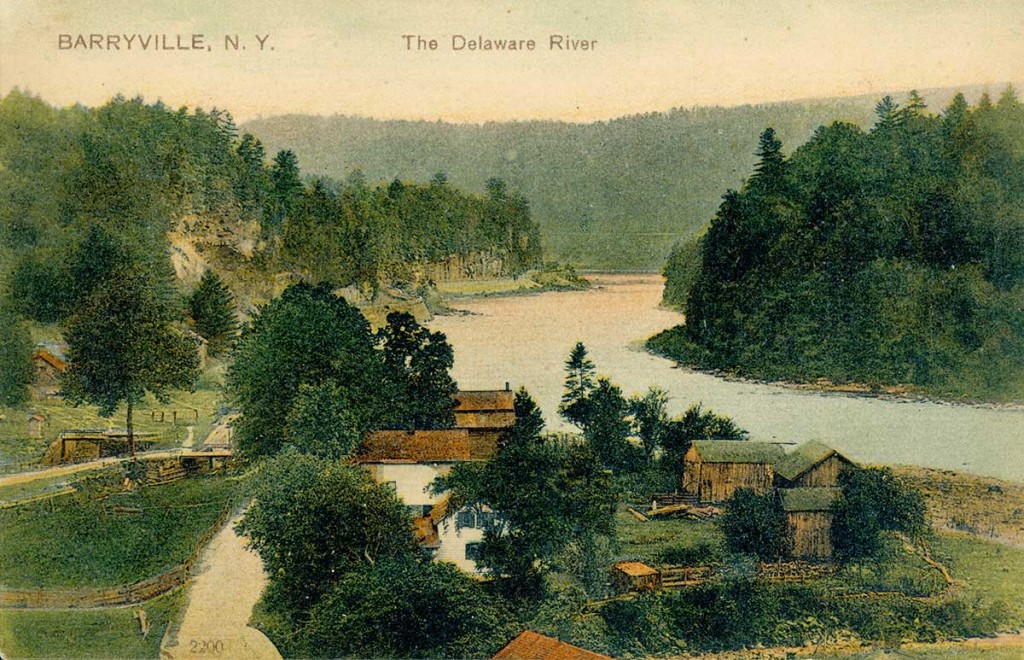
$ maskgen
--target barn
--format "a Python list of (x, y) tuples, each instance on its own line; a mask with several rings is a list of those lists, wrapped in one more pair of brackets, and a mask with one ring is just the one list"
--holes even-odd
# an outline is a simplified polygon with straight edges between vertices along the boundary
[(773, 465), (784, 457), (784, 452), (779, 445), (772, 443), (731, 440), (694, 441), (684, 457), (683, 492), (692, 495), (702, 502), (720, 502), (730, 499), (737, 489), (746, 488), (762, 494), (773, 487), (774, 475)]
[(786, 518), (791, 554), (794, 558), (816, 560), (830, 559), (833, 555), (831, 532), (834, 506), (840, 494), (839, 488), (825, 487), (797, 487), (794, 488), (779, 489)]
[(811, 441), (801, 445), (778, 461), (774, 466), (776, 485), (781, 488), (812, 487), (833, 487), (838, 485), (838, 476), (843, 467), (853, 465), (851, 461), (830, 447), (819, 442)]

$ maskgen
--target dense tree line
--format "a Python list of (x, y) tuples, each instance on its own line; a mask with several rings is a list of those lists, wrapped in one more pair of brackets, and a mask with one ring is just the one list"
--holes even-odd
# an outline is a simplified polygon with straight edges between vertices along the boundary
[(809, 141), (787, 158), (771, 128), (762, 133), (755, 172), (739, 191), (728, 191), (699, 245), (679, 249), (667, 267), (666, 301), (685, 307), (686, 326), (654, 340), (655, 347), (700, 366), (731, 369), (761, 377), (800, 379), (824, 377), (838, 382), (905, 383), (961, 395), (1018, 396), (1024, 365), (1024, 177), (1024, 110), (1011, 86), (994, 104), (986, 96), (973, 108), (958, 94), (940, 114), (930, 113), (916, 94), (901, 107), (887, 97), (877, 104), (877, 122), (869, 132), (842, 122), (820, 128)]
[(219, 252), (237, 250), (229, 238), (256, 233), (255, 254), (233, 254), (235, 261), (248, 260), (267, 278), (277, 270), (290, 270), (317, 281), (375, 286), (410, 280), (417, 267), (430, 262), (486, 260), (499, 274), (515, 274), (540, 263), (539, 233), (526, 199), (506, 188), (500, 179), (489, 180), (482, 195), (467, 194), (449, 186), (441, 173), (426, 185), (395, 180), (376, 187), (354, 172), (344, 184), (324, 179), (307, 185), (294, 152), (283, 149), (270, 159), (260, 141), (249, 134), (240, 136), (229, 112), (177, 109), (118, 96), (99, 108), (54, 108), (16, 89), (0, 100), (0, 273), (8, 306), (28, 318), (47, 322), (62, 321), (110, 271), (120, 255), (112, 253), (102, 235), (117, 235), (137, 267), (156, 271), (170, 269), (168, 231), (182, 230), (208, 248), (206, 255), (216, 267)]
[(390, 121), (344, 116), (318, 117), (291, 115), (253, 120), (242, 126), (275, 149), (292, 148), (300, 154), (307, 172), (340, 179), (357, 166), (372, 180), (395, 178), (424, 181), (438, 171), (447, 172), (452, 184), (466, 190), (481, 190), (489, 176), (498, 176), (530, 199), (533, 214), (541, 226), (544, 245), (556, 259), (589, 268), (653, 271), (660, 267), (675, 241), (693, 236), (713, 212), (723, 189), (736, 186), (753, 164), (756, 135), (749, 135), (749, 127), (773, 124), (788, 142), (798, 144), (809, 138), (817, 126), (839, 119), (868, 126), (874, 100), (866, 97), (750, 106), (681, 108), (589, 123), (539, 121), (462, 124), (431, 121)]

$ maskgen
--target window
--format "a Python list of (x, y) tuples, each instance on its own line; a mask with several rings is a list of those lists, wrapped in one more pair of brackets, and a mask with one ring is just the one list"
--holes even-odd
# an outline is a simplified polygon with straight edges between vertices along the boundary
[(482, 543), (478, 542), (474, 542), (472, 543), (467, 543), (465, 547), (465, 559), (476, 561), (480, 559)]
[(432, 506), (428, 504), (426, 505), (407, 505), (406, 508), (409, 515), (413, 518), (417, 518), (427, 516), (429, 516)]
[(476, 519), (475, 512), (470, 508), (457, 512), (456, 521), (457, 528), (462, 529), (464, 528), (471, 529), (476, 527)]

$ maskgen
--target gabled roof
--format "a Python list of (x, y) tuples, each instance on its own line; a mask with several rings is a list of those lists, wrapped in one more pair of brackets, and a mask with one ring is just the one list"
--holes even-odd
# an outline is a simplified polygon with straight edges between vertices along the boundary
[(780, 489), (783, 509), (787, 512), (818, 512), (831, 510), (840, 494), (840, 489), (833, 487), (801, 487)]
[(514, 393), (510, 390), (461, 390), (454, 395), (456, 413), (461, 412), (505, 411), (510, 412), (514, 411)]
[(64, 372), (66, 369), (66, 363), (46, 349), (42, 348), (37, 348), (32, 355), (32, 360), (40, 359), (47, 363), (60, 372)]
[(709, 463), (764, 463), (773, 464), (783, 457), (784, 453), (780, 446), (774, 443), (756, 442), (741, 440), (707, 440), (703, 441), (695, 441), (692, 446), (698, 453), (703, 461)]
[(607, 656), (596, 653), (541, 634), (531, 630), (526, 630), (493, 655), (493, 659), (528, 660), (612, 660)]
[(613, 568), (633, 577), (640, 577), (652, 575), (657, 575), (658, 571), (641, 562), (633, 561), (624, 561), (614, 564)]
[(356, 459), (360, 462), (397, 462), (418, 463), (467, 461), (486, 457), (474, 455), (476, 451), (471, 448), (468, 431), (464, 429), (446, 429), (442, 430), (381, 430), (368, 434)]
[(838, 456), (843, 460), (849, 462), (846, 458), (828, 446), (816, 441), (810, 441), (801, 445), (775, 463), (774, 468), (776, 473), (788, 480), (792, 481), (829, 458), (833, 456)]

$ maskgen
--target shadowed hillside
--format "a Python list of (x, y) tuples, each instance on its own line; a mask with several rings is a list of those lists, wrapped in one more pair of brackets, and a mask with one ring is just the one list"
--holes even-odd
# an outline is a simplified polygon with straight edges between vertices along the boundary
[[(673, 244), (696, 233), (713, 216), (723, 190), (737, 187), (756, 162), (757, 134), (770, 125), (791, 150), (808, 140), (817, 127), (839, 119), (869, 128), (878, 95), (728, 108), (679, 109), (586, 124), (545, 121), (477, 124), (454, 124), (439, 122), (383, 121), (337, 115), (330, 117), (292, 115), (253, 120), (240, 127), (258, 136), (272, 152), (289, 148), (300, 155), (303, 172), (342, 178), (360, 168), (370, 181), (394, 178), (424, 180), (443, 170), (453, 185), (479, 191), (488, 176), (500, 177), (530, 200), (534, 217), (540, 223), (547, 256), (598, 269), (659, 270)], [(923, 94), (929, 105), (945, 104), (956, 90), (926, 90)], [(962, 87), (969, 99), (981, 94), (983, 87)]]

